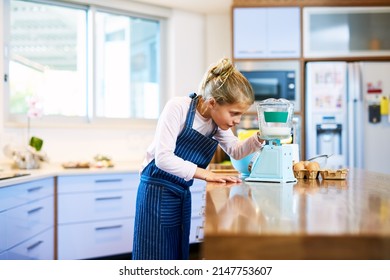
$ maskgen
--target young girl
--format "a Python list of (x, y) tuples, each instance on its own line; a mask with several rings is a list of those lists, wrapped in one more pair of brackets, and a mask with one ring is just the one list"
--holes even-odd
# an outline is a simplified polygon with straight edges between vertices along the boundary
[(143, 164), (137, 197), (133, 249), (132, 255), (134, 259), (189, 259), (189, 238), (191, 214), (191, 196), (190, 189), (194, 178), (201, 179), (208, 182), (234, 183), (242, 181), (237, 177), (213, 173), (206, 169), (212, 158), (218, 145), (229, 155), (237, 160), (260, 149), (264, 141), (256, 134), (241, 142), (232, 132), (231, 128), (240, 123), (241, 116), (245, 113), (254, 102), (254, 96), (252, 88), (247, 80), (233, 65), (229, 59), (223, 59), (208, 69), (199, 88), (198, 95), (192, 94), (188, 97), (176, 97), (167, 103), (158, 121), (155, 137), (153, 142), (147, 151), (145, 160)]

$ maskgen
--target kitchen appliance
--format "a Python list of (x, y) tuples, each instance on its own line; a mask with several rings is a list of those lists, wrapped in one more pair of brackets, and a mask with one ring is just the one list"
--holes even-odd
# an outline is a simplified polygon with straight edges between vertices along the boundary
[(278, 99), (270, 98), (258, 103), (257, 106), (259, 130), (261, 131), (261, 138), (265, 139), (267, 143), (255, 157), (251, 167), (250, 175), (244, 180), (251, 182), (270, 182), (283, 183), (296, 182), (292, 168), (294, 151), (292, 145), (282, 145), (280, 141), (291, 138), (292, 129), (293, 105), (292, 103), (285, 99)]
[[(289, 100), (294, 106), (294, 110), (299, 113), (300, 109), (300, 65), (298, 61), (237, 61), (235, 64), (236, 68), (248, 79), (254, 91), (256, 101), (261, 101), (270, 98), (276, 98), (274, 99), (283, 98)], [(256, 107), (252, 106), (249, 111), (257, 112)]]
[(255, 100), (259, 101), (264, 100), (268, 98), (283, 98), (294, 101), (296, 93), (296, 74), (294, 70), (284, 70), (286, 71), (278, 70), (269, 71), (261, 70), (256, 71), (240, 71), (247, 79), (250, 83), (253, 89), (255, 97)]
[(382, 100), (388, 100), (390, 93), (390, 62), (349, 62), (336, 61), (332, 62), (310, 62), (306, 64), (306, 88), (305, 92), (306, 120), (306, 158), (310, 158), (320, 154), (333, 154), (328, 160), (326, 168), (335, 169), (349, 167), (361, 168), (384, 173), (390, 173), (390, 150), (388, 146), (390, 135), (390, 125), (388, 113), (388, 104)]

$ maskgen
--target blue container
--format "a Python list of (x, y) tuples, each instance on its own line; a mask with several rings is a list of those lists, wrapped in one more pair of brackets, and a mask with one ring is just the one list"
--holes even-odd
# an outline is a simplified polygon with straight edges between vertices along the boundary
[(252, 159), (255, 155), (257, 153), (252, 153), (241, 159), (237, 160), (231, 157), (230, 158), (231, 162), (233, 166), (237, 171), (241, 173), (241, 176), (246, 177), (247, 177), (251, 174), (250, 173), (248, 169), (250, 163)]

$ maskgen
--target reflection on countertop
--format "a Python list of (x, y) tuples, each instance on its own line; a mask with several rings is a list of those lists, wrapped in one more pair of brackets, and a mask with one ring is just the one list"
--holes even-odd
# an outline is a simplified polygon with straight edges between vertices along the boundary
[[(263, 258), (267, 253), (256, 250), (252, 252), (251, 246), (263, 246), (284, 252), (275, 257), (296, 258), (303, 258), (307, 256), (323, 258), (343, 258), (343, 254), (348, 258), (365, 258), (369, 256), (380, 258), (390, 258), (390, 183), (390, 175), (376, 173), (358, 169), (350, 170), (347, 180), (300, 180), (296, 183), (285, 184), (265, 183), (254, 183), (226, 184), (208, 183), (206, 193), (206, 213), (204, 250), (206, 258), (218, 258), (218, 243), (224, 240), (223, 244), (242, 244), (234, 250), (244, 250), (243, 258)], [(356, 254), (351, 251), (349, 246), (356, 246)], [(289, 244), (294, 250), (287, 250)], [(335, 252), (334, 246), (340, 246)], [(221, 257), (226, 253), (224, 248)], [(338, 255), (332, 254), (337, 251)]]

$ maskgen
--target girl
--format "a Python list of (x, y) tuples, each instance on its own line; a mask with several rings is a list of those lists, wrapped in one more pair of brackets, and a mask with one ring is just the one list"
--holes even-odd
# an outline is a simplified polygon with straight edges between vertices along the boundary
[(148, 149), (141, 173), (141, 178), (137, 195), (133, 250), (132, 255), (134, 259), (189, 259), (189, 237), (191, 213), (191, 194), (189, 190), (194, 178), (201, 179), (207, 182), (233, 183), (242, 182), (237, 177), (213, 173), (206, 169), (212, 158), (218, 145), (229, 155), (234, 158), (239, 159), (260, 149), (265, 141), (256, 134), (244, 141), (239, 141), (230, 129), (240, 123), (241, 116), (245, 113), (254, 102), (254, 96), (252, 88), (246, 78), (235, 68), (230, 60), (225, 58), (209, 68), (200, 84), (199, 95), (193, 94), (188, 97), (176, 97), (167, 103), (159, 119), (154, 140)]

